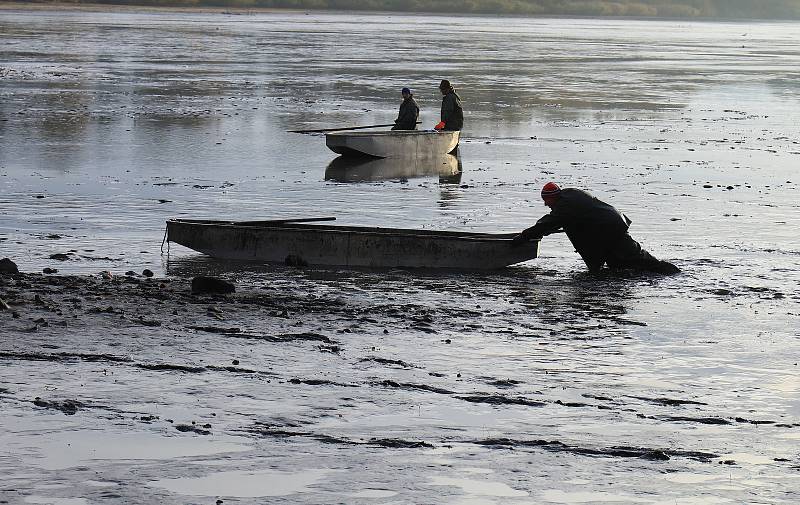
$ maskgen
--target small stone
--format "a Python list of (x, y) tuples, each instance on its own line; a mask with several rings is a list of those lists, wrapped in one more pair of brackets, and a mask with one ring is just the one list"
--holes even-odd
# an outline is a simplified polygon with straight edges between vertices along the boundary
[(192, 279), (192, 293), (217, 293), (226, 294), (235, 292), (235, 285), (229, 282), (218, 278), (205, 276), (197, 276)]
[(150, 270), (149, 269), (145, 269), (142, 271), (142, 275), (146, 277), (153, 277), (154, 273)]
[(232, 364), (235, 365), (239, 365), (239, 360), (234, 359), (233, 361), (232, 359)]
[(125, 272), (125, 276), (132, 277), (136, 276), (136, 273), (133, 271), (132, 271), (128, 270), (130, 271)]
[(69, 254), (70, 253), (56, 253), (52, 255), (48, 258), (60, 261), (65, 261), (70, 259)]
[(54, 274), (58, 272), (58, 269), (51, 268), (47, 267), (46, 266), (43, 270), (43, 273), (46, 274)]
[(10, 273), (14, 274), (19, 273), (18, 267), (13, 261), (8, 258), (3, 258), (0, 262), (0, 273)]

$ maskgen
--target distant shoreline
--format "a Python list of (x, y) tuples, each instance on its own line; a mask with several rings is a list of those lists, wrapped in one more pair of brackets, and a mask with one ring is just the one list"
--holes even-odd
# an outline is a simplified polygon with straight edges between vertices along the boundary
[(102, 3), (49, 1), (33, 1), (29, 2), (0, 0), (0, 11), (7, 10), (47, 11), (152, 13), (167, 12), (223, 14), (238, 15), (276, 13), (308, 13), (312, 12), (331, 13), (349, 13), (395, 15), (467, 16), (482, 16), (545, 19), (561, 18), (566, 19), (614, 19), (666, 21), (733, 22), (800, 22), (800, 11), (796, 17), (742, 17), (695, 15), (678, 15), (658, 14), (654, 15), (628, 14), (581, 14), (573, 12), (548, 12), (544, 13), (512, 12), (459, 11), (455, 3), (452, 13), (439, 10), (427, 10), (407, 11), (383, 9), (315, 8), (287, 7), (201, 5), (195, 6), (167, 5), (142, 5), (134, 3)]
[(50, 11), (101, 12), (169, 12), (200, 13), (210, 13), (219, 14), (230, 13), (238, 15), (252, 13), (301, 12), (307, 12), (307, 9), (290, 9), (255, 7), (251, 8), (204, 6), (187, 7), (175, 6), (150, 6), (130, 4), (83, 3), (61, 2), (18, 2), (0, 1), (0, 11), (10, 10)]

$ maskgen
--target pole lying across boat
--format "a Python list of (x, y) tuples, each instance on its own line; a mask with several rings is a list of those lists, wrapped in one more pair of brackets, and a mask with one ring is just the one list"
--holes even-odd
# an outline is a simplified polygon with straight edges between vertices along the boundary
[[(299, 220), (258, 221), (242, 222), (179, 219), (167, 220), (166, 240), (189, 248), (216, 258), (301, 265), (385, 268), (420, 268), (482, 270), (497, 269), (537, 258), (539, 241), (533, 241), (518, 247), (512, 247), (513, 233), (500, 234), (313, 224)], [(310, 218), (315, 221), (332, 218)]]

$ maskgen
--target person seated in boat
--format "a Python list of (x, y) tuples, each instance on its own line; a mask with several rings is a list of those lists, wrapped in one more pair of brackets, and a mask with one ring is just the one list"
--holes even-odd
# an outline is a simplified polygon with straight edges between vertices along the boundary
[(400, 106), (399, 113), (392, 130), (415, 130), (419, 113), (419, 108), (410, 89), (406, 87), (401, 89), (401, 93), (403, 100)]
[(441, 108), (440, 121), (434, 128), (437, 130), (450, 131), (460, 131), (463, 127), (463, 110), (460, 96), (457, 94), (454, 88), (448, 80), (442, 80), (439, 86), (439, 89), (443, 96)]
[(512, 240), (515, 247), (531, 240), (536, 240), (563, 229), (574, 247), (582, 258), (590, 272), (598, 272), (606, 263), (610, 269), (632, 269), (667, 274), (674, 274), (680, 272), (679, 268), (668, 262), (659, 260), (642, 248), (640, 244), (629, 235), (628, 230), (631, 220), (612, 206), (579, 189), (569, 188), (562, 189), (553, 182), (548, 182), (540, 192), (545, 205), (551, 209), (550, 213), (539, 219), (535, 225), (523, 231)]

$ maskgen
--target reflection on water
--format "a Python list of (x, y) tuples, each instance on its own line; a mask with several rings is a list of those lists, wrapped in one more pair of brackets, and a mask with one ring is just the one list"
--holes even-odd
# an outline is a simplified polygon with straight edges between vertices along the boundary
[(330, 162), (325, 171), (325, 180), (346, 183), (382, 181), (396, 179), (406, 179), (438, 176), (441, 184), (457, 184), (461, 181), (462, 169), (461, 158), (450, 154), (446, 154), (440, 157), (422, 158), (383, 158), (344, 156), (339, 156)]

